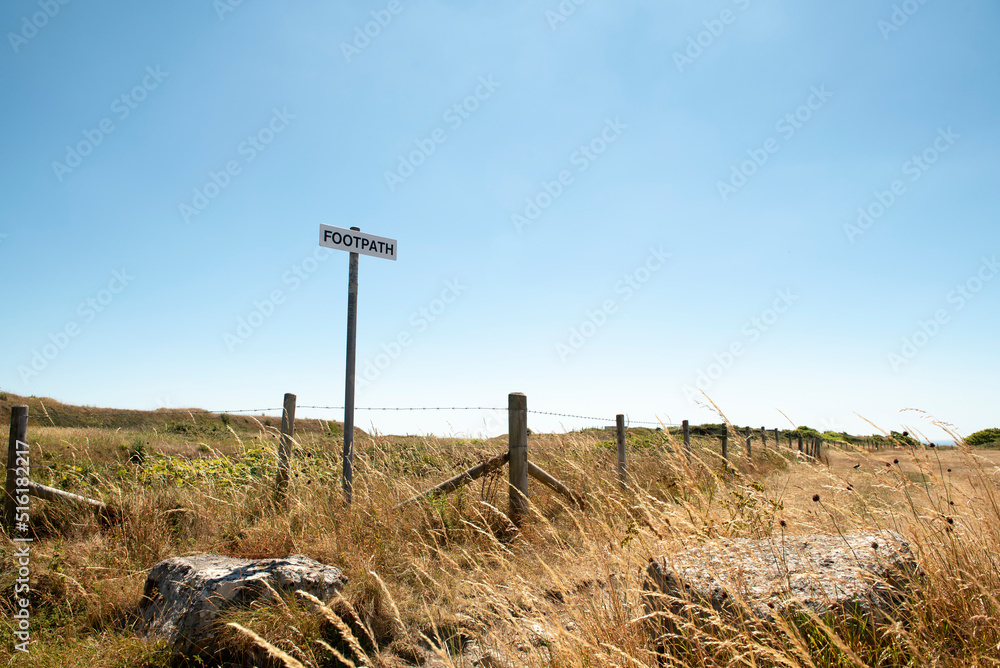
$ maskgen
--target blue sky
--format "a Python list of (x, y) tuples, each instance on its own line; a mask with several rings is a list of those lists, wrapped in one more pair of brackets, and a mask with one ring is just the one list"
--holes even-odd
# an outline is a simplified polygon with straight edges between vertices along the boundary
[[(736, 423), (786, 427), (790, 423), (861, 432), (907, 426), (944, 438), (915, 407), (969, 432), (1000, 423), (996, 333), (1000, 327), (996, 182), (1000, 6), (986, 0), (824, 3), (756, 0), (697, 2), (409, 2), (341, 3), (184, 0), (160, 4), (12, 1), (0, 9), (2, 97), (0, 263), (8, 319), (1, 331), (0, 388), (74, 403), (139, 408), (194, 406), (217, 409), (279, 406), (283, 392), (296, 392), (301, 405), (343, 405), (348, 254), (318, 248), (319, 225), (350, 227), (398, 240), (398, 261), (360, 258), (358, 406), (505, 406), (508, 391), (525, 391), (531, 409), (610, 418), (717, 421), (701, 389)], [(503, 433), (503, 416), (471, 412), (358, 413), (357, 424), (392, 433)], [(592, 422), (535, 415), (534, 431), (591, 426)], [(339, 412), (302, 411), (341, 420)]]

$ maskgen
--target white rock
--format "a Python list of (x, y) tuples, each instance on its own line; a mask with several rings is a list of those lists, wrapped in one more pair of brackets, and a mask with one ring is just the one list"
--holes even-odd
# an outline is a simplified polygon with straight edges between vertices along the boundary
[(153, 567), (148, 575), (140, 608), (147, 635), (164, 636), (179, 653), (187, 655), (213, 650), (214, 644), (211, 639), (214, 624), (220, 611), (233, 605), (246, 605), (261, 598), (272, 599), (277, 591), (293, 592), (301, 588), (326, 602), (342, 589), (348, 580), (340, 570), (300, 555), (277, 559), (250, 560), (209, 554), (201, 554), (164, 560)]

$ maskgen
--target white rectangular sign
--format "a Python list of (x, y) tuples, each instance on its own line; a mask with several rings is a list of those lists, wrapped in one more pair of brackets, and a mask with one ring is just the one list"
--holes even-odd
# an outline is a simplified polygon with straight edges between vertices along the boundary
[(357, 231), (325, 225), (321, 225), (319, 243), (322, 246), (396, 261), (396, 240), (377, 236)]

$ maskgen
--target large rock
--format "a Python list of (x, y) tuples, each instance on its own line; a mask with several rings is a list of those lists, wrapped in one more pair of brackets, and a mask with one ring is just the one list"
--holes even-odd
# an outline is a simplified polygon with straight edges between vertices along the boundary
[(647, 611), (668, 610), (686, 617), (685, 604), (693, 602), (732, 617), (747, 609), (762, 619), (771, 620), (775, 615), (806, 608), (821, 616), (830, 614), (864, 618), (871, 621), (894, 612), (904, 597), (906, 585), (916, 570), (916, 564), (908, 545), (899, 534), (889, 531), (843, 535), (809, 535), (761, 540), (743, 539), (716, 541), (652, 560), (647, 567), (646, 596)]
[(146, 626), (147, 635), (162, 635), (181, 653), (190, 654), (213, 649), (211, 638), (214, 624), (220, 611), (234, 605), (244, 605), (261, 598), (273, 598), (278, 591), (292, 592), (302, 589), (325, 601), (337, 594), (347, 582), (347, 577), (338, 569), (318, 562), (302, 555), (293, 555), (286, 558), (251, 560), (208, 554), (166, 559), (153, 567), (146, 580), (140, 611)]

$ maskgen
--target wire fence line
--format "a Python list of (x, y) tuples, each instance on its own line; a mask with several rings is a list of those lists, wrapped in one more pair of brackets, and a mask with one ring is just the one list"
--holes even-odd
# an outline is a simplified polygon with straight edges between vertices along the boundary
[[(162, 409), (147, 411), (125, 409), (117, 410), (117, 417), (126, 417), (138, 414), (147, 414), (151, 417), (175, 415), (216, 415), (229, 414), (234, 415), (245, 414), (250, 417), (258, 413), (262, 415), (269, 412), (282, 412), (282, 407), (217, 410), (209, 410), (196, 408), (188, 409)], [(507, 407), (469, 406), (425, 407), (378, 407), (356, 407), (355, 411), (393, 412), (442, 411), (478, 411), (507, 412)], [(42, 414), (34, 413), (29, 415), (29, 420), (44, 421), (52, 421), (57, 418), (108, 417), (107, 413), (99, 412), (85, 412), (65, 413), (43, 410)], [(529, 414), (591, 421), (614, 425), (615, 418), (589, 416), (528, 409)], [(680, 427), (678, 423), (670, 423), (658, 420), (652, 421), (631, 420), (627, 419), (628, 425), (663, 427)], [(303, 405), (296, 408), (300, 410), (344, 410), (344, 406), (315, 406)], [(301, 416), (300, 419), (309, 419)]]
[[(55, 462), (47, 461), (33, 465), (33, 469), (45, 470), (48, 474), (70, 477), (86, 477), (92, 474), (104, 475), (106, 471), (117, 472), (124, 470), (141, 469), (159, 461), (171, 460), (182, 463), (186, 466), (209, 462), (219, 459), (237, 459), (246, 455), (246, 451), (226, 452), (214, 451), (195, 456), (165, 452), (154, 449), (150, 451), (141, 459), (133, 458), (126, 452), (123, 459), (111, 461), (96, 461), (84, 458)], [(354, 454), (374, 459), (382, 454), (392, 458), (424, 454), (430, 452), (442, 455), (462, 452), (495, 453), (498, 444), (484, 441), (477, 443), (459, 443), (449, 444), (431, 443), (409, 444), (356, 444)], [(615, 451), (614, 435), (606, 440), (587, 444), (531, 445), (531, 452), (554, 453), (586, 453), (597, 454)], [(316, 444), (303, 444), (297, 443), (299, 462), (307, 462), (321, 467), (327, 463), (340, 465), (342, 454), (339, 450), (315, 450)], [(631, 451), (632, 456), (643, 455), (657, 456), (675, 450), (668, 441), (658, 444), (641, 446)], [(272, 460), (274, 453), (249, 447), (247, 450), (265, 454)], [(192, 469), (189, 473), (198, 474), (198, 470)], [(167, 475), (169, 470), (161, 473)]]

